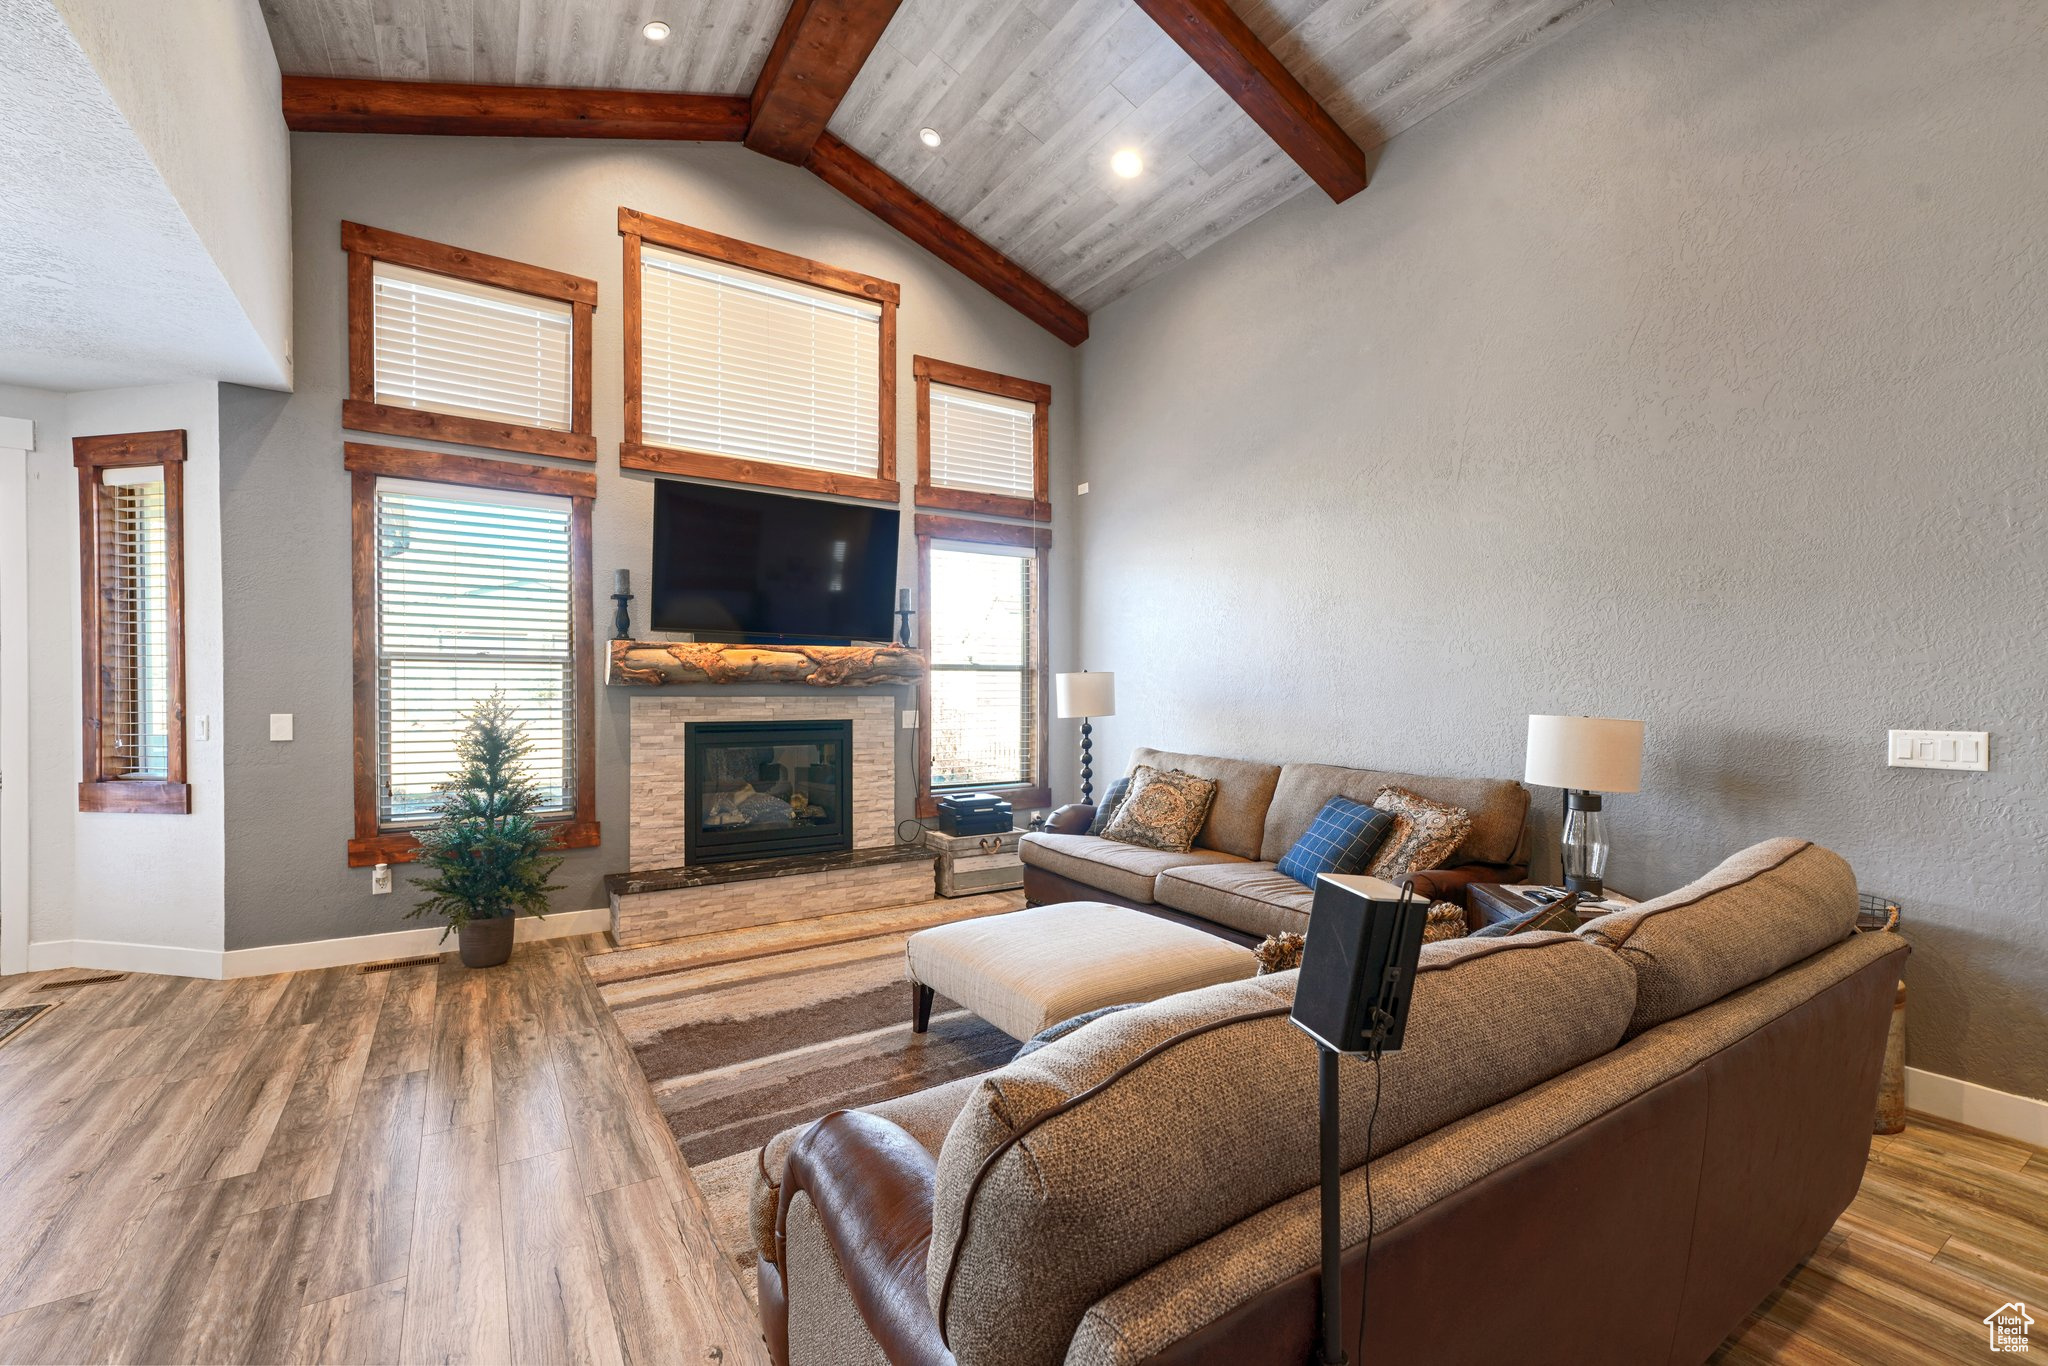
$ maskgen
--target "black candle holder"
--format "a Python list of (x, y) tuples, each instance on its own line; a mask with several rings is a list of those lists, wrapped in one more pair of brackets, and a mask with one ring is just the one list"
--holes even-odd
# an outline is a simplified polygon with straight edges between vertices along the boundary
[(613, 593), (612, 598), (615, 604), (614, 639), (630, 639), (630, 615), (628, 605), (635, 596), (630, 593)]

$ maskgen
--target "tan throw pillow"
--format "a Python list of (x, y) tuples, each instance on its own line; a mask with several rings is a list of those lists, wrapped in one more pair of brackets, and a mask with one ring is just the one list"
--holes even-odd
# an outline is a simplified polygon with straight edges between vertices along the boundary
[(1374, 800), (1374, 807), (1394, 815), (1393, 829), (1382, 842), (1366, 872), (1370, 876), (1390, 879), (1401, 875), (1442, 867), (1472, 830), (1472, 819), (1466, 810), (1431, 800), (1405, 788), (1388, 787)]
[(1449, 902), (1434, 902), (1427, 908), (1424, 935), (1425, 944), (1466, 937), (1468, 931), (1467, 914), (1465, 908)]
[(1129, 792), (1102, 834), (1102, 838), (1168, 852), (1187, 852), (1202, 828), (1215, 795), (1218, 783), (1179, 770), (1161, 771), (1145, 764), (1134, 769)]

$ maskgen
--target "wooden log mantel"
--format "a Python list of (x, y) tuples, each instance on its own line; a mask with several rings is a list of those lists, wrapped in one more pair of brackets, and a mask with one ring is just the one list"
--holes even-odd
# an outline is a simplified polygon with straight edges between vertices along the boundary
[(801, 684), (814, 687), (849, 687), (917, 683), (927, 673), (924, 657), (915, 649), (899, 646), (771, 646), (612, 639), (607, 683), (617, 686), (655, 686), (697, 684)]

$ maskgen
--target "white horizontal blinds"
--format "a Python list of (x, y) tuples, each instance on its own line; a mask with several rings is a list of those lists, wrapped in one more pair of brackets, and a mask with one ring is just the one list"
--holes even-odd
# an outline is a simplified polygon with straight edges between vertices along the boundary
[(881, 306), (871, 301), (643, 243), (641, 275), (642, 438), (650, 444), (870, 478), (880, 475), (879, 411)]
[(377, 261), (374, 265), (374, 390), (377, 403), (566, 431), (572, 426), (572, 306), (568, 303)]
[(573, 803), (574, 674), (572, 644), (571, 505), (566, 498), (381, 479), (376, 492), (376, 585), (379, 824), (402, 825), (429, 818), (457, 765), (456, 744), (469, 709), (496, 690), (502, 692), (526, 730), (529, 768), (550, 813), (567, 811)]
[(1031, 499), (1035, 496), (1035, 440), (1036, 406), (1028, 402), (932, 382), (929, 387), (930, 482), (937, 487)]
[(162, 780), (168, 779), (171, 656), (165, 487), (162, 466), (110, 468), (102, 471), (102, 514), (100, 530), (100, 646), (102, 775), (115, 779)]
[(931, 704), (931, 788), (937, 789), (1024, 785), (1036, 775), (1038, 714), (1035, 647), (1036, 563), (1030, 556), (1004, 547), (934, 546), (930, 552)]

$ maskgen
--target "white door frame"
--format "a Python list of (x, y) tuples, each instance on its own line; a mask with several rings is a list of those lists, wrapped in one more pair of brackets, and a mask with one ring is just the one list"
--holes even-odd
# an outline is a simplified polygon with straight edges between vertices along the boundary
[(29, 970), (29, 791), (28, 638), (27, 453), (34, 445), (32, 424), (26, 420), (0, 417), (0, 976)]

